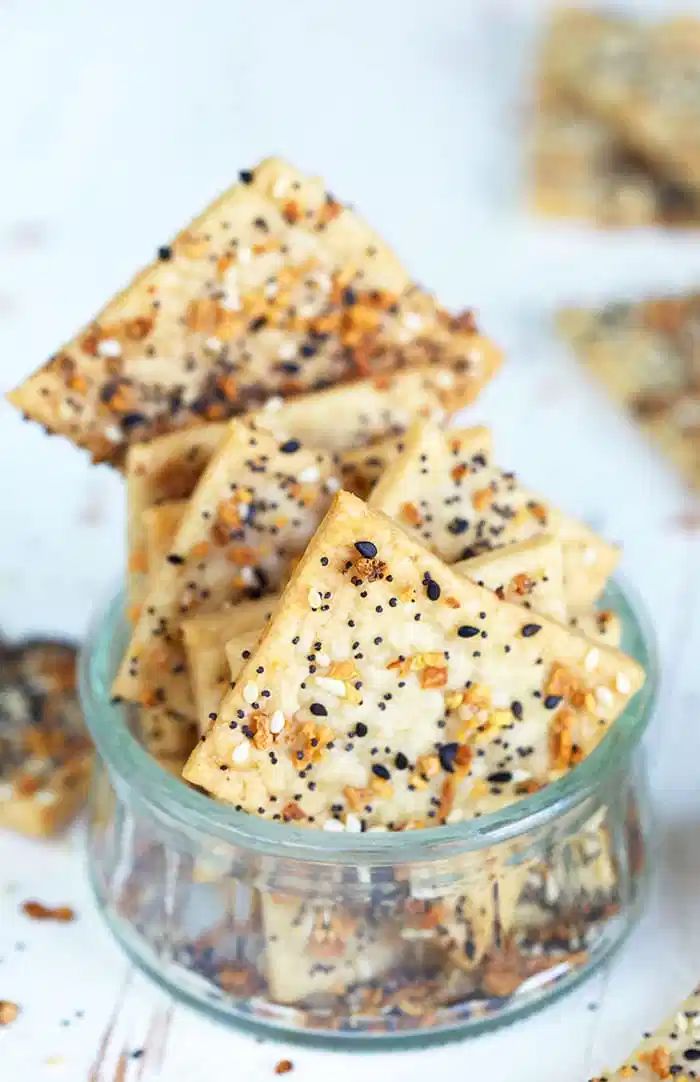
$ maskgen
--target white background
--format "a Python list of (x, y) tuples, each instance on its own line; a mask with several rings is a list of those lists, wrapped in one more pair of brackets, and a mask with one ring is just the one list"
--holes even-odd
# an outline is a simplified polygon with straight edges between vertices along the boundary
[[(294, 1082), (422, 1080), (428, 1071), (447, 1080), (486, 1077), (492, 1082), (577, 1082), (621, 1058), (642, 1028), (658, 1020), (700, 975), (700, 543), (698, 510), (675, 476), (585, 377), (551, 334), (549, 317), (557, 304), (699, 285), (700, 247), (697, 236), (646, 231), (615, 235), (535, 222), (522, 210), (522, 152), (528, 73), (541, 4), (447, 0), (291, 0), (196, 2), (0, 0), (0, 383), (7, 388), (38, 364), (242, 168), (274, 152), (323, 175), (340, 198), (352, 200), (398, 249), (414, 273), (452, 305), (474, 304), (484, 327), (508, 349), (508, 364), (468, 417), (494, 426), (502, 463), (625, 546), (625, 571), (645, 600), (659, 639), (663, 665), (662, 695), (649, 746), (659, 830), (656, 878), (648, 914), (614, 964), (557, 1005), (505, 1032), (427, 1052), (357, 1058), (257, 1043), (170, 1002), (132, 971), (103, 928), (89, 900), (83, 873), (80, 827), (55, 844), (33, 844), (5, 835), (0, 841), (0, 996), (22, 1004), (22, 1017), (0, 1035), (1, 1082), (126, 1082), (212, 1078), (265, 1080), (282, 1054), (295, 1060)], [(10, 636), (37, 630), (81, 635), (91, 615), (117, 582), (122, 564), (123, 496), (120, 480), (58, 439), (50, 439), (2, 406), (0, 421), (0, 628)], [(75, 905), (80, 919), (68, 926), (33, 924), (17, 912), (22, 899)], [(150, 1027), (149, 1054), (118, 1067), (119, 1052), (143, 1046)], [(99, 1046), (112, 1016), (116, 1022), (104, 1053)]]

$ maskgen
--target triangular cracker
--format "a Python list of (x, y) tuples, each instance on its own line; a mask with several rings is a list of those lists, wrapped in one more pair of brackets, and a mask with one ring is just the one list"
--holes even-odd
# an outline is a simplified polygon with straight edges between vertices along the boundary
[(293, 812), (302, 824), (349, 830), (379, 825), (395, 829), (448, 822), (453, 812), (466, 817), (510, 802), (564, 773), (593, 749), (645, 679), (640, 665), (616, 651), (595, 646), (558, 624), (507, 603), (463, 577), (413, 541), (395, 523), (342, 491), (297, 566), (259, 645), (219, 710), (219, 717), (189, 759), (183, 775), (221, 799), (267, 818), (281, 819)]
[(587, 607), (600, 594), (619, 557), (618, 549), (602, 540), (584, 524), (554, 508), (548, 502), (522, 486), (513, 473), (503, 471), (493, 463), (490, 435), (482, 428), (443, 431), (431, 423), (417, 421), (403, 438), (403, 450), (383, 473), (369, 500), (371, 506), (395, 518), (404, 528), (450, 563), (475, 556), (501, 545), (530, 538), (547, 531), (563, 543), (564, 577), (567, 603), (573, 608)]
[[(255, 645), (260, 637), (264, 624), (271, 614), (276, 600), (273, 596), (257, 600), (238, 603), (230, 609), (210, 615), (194, 617), (183, 622), (182, 629), (200, 732), (206, 732), (217, 711), (221, 701), (237, 674), (229, 664), (227, 647), (232, 644), (232, 650), (240, 651)], [(244, 662), (240, 658), (239, 669)]]
[[(344, 452), (390, 434), (403, 432), (417, 415), (439, 419), (443, 412), (434, 384), (436, 372), (416, 369), (397, 372), (380, 379), (367, 379), (284, 401), (280, 398), (271, 399), (265, 407), (242, 418), (274, 433), (278, 437), (295, 437), (308, 445), (334, 452)], [(131, 447), (127, 457), (128, 538), (129, 546), (129, 601), (135, 607), (145, 595), (148, 564), (145, 533), (150, 522), (143, 516), (152, 507), (190, 496), (211, 456), (225, 438), (228, 427), (220, 422), (173, 433)], [(151, 520), (153, 531), (162, 531), (170, 520), (166, 513)]]
[(267, 160), (218, 199), (176, 237), (100, 314), (9, 396), (25, 414), (88, 449), (97, 460), (121, 461), (128, 446), (166, 432), (245, 412), (276, 394), (287, 396), (407, 366), (433, 364), (445, 376), (445, 401), (456, 406), (472, 400), (500, 362), (497, 350), (477, 333), (472, 317), (449, 317), (427, 293), (414, 286), (393, 254), (355, 214), (327, 195), (321, 182), (304, 176), (282, 161)]
[(627, 1060), (617, 1071), (600, 1075), (589, 1082), (617, 1082), (632, 1079), (636, 1082), (657, 1082), (661, 1079), (674, 1079), (678, 1082), (687, 1082), (698, 1077), (700, 1070), (700, 984), (655, 1031), (645, 1033), (644, 1038)]
[(562, 546), (556, 538), (545, 534), (527, 540), (511, 544), (454, 564), (454, 570), (495, 592), (501, 599), (520, 605), (540, 614), (561, 621), (566, 620), (566, 607), (563, 574)]
[(324, 513), (338, 484), (333, 463), (328, 453), (307, 449), (296, 439), (278, 441), (272, 434), (239, 421), (232, 422), (226, 439), (208, 465), (188, 505), (170, 551), (150, 587), (114, 686), (114, 695), (146, 705), (162, 705), (188, 716), (194, 716), (194, 706), (179, 627), (186, 617), (215, 612), (226, 605), (274, 592), (286, 578), (293, 561), (299, 556)]

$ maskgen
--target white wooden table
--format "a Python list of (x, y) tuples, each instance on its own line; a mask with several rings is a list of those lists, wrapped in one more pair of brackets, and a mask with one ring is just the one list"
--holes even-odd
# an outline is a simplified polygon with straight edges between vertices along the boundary
[[(667, 290), (700, 283), (700, 244), (696, 237), (647, 233), (608, 235), (532, 222), (518, 206), (523, 91), (539, 4), (359, 0), (343, 5), (316, 0), (91, 3), (87, 0), (0, 0), (0, 104), (3, 131), (0, 188), (0, 374), (8, 387), (48, 354), (239, 169), (274, 151), (326, 176), (341, 197), (351, 198), (398, 248), (417, 275), (452, 304), (475, 304), (483, 325), (508, 348), (509, 365), (468, 416), (494, 425), (501, 461), (625, 546), (625, 572), (649, 606), (663, 661), (662, 694), (649, 745), (659, 832), (657, 869), (649, 910), (619, 958), (569, 997), (510, 1030), (428, 1052), (357, 1057), (264, 1044), (210, 1022), (155, 990), (131, 967), (107, 934), (91, 902), (83, 869), (81, 826), (55, 844), (34, 844), (6, 835), (0, 839), (0, 996), (22, 1005), (19, 1021), (0, 1033), (1, 1082), (183, 1082), (203, 1078), (270, 1080), (275, 1061), (289, 1054), (299, 1082), (400, 1080), (487, 1078), (492, 1082), (578, 1082), (622, 1056), (641, 1029), (656, 1020), (700, 977), (700, 538), (691, 524), (698, 511), (675, 477), (577, 369), (550, 335), (548, 316), (560, 301)], [(50, 440), (3, 407), (0, 429), (0, 627), (10, 635), (36, 631), (82, 634), (91, 613), (117, 582), (122, 563), (123, 498), (119, 481), (59, 440)], [(62, 926), (30, 922), (18, 909), (29, 897), (76, 907), (78, 921)]]

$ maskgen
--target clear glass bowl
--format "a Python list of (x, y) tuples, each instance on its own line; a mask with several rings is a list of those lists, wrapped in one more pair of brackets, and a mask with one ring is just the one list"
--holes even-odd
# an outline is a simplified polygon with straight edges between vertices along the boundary
[(653, 706), (657, 669), (650, 639), (621, 587), (612, 585), (605, 601), (620, 613), (624, 627), (623, 647), (646, 668), (649, 681), (592, 755), (560, 781), (506, 809), (477, 820), (405, 833), (336, 834), (262, 820), (218, 803), (161, 768), (131, 735), (124, 708), (111, 704), (109, 689), (127, 640), (120, 598), (112, 603), (84, 651), (81, 678), (82, 704), (99, 754), (92, 795), (88, 849), (90, 875), (98, 903), (112, 931), (134, 960), (172, 993), (237, 1025), (298, 1041), (355, 1048), (429, 1043), (507, 1022), (538, 1007), (586, 976), (619, 944), (640, 910), (648, 862), (647, 793), (639, 744)]

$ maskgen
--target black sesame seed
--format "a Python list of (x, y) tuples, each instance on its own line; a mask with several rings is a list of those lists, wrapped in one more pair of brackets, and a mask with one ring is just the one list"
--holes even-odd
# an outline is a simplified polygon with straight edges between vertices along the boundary
[(512, 775), (510, 771), (496, 771), (488, 776), (488, 782), (495, 784), (501, 784), (509, 782), (512, 780)]
[(388, 769), (384, 765), (380, 764), (372, 764), (372, 772), (378, 777), (384, 780), (389, 780), (391, 775)]
[(170, 246), (165, 245), (158, 248), (158, 256), (159, 260), (164, 261), (169, 261), (172, 257), (173, 254), (172, 249)]
[(466, 638), (471, 638), (479, 635), (479, 629), (471, 625), (463, 625), (458, 628), (458, 633), (459, 637)]
[(310, 711), (313, 715), (318, 716), (327, 716), (327, 712), (326, 707), (319, 703), (315, 702), (310, 705)]
[(448, 529), (453, 535), (458, 535), (464, 532), (468, 529), (469, 524), (467, 520), (458, 516), (457, 515), (448, 525)]
[(455, 742), (442, 745), (438, 748), (438, 755), (442, 768), (449, 773), (454, 773), (454, 763), (459, 747), (458, 743)]
[(554, 709), (560, 704), (562, 700), (562, 696), (554, 695), (549, 695), (544, 699), (544, 704), (547, 709)]
[(409, 761), (405, 754), (401, 752), (398, 752), (394, 760), (395, 766), (398, 770), (406, 770), (409, 764)]
[(426, 592), (429, 600), (434, 601), (438, 600), (441, 594), (441, 589), (438, 583), (431, 579), (430, 578), (426, 584)]
[(240, 182), (246, 185), (252, 183), (254, 175), (252, 171), (247, 170), (243, 170), (239, 172), (239, 178)]
[(361, 722), (357, 722), (355, 729), (355, 734), (360, 737), (363, 737), (367, 735), (368, 729), (367, 725)]
[(286, 454), (296, 452), (301, 447), (300, 441), (296, 439), (290, 439), (279, 446), (279, 451)]
[(521, 720), (523, 716), (523, 710), (522, 703), (516, 700), (514, 700), (511, 704), (510, 708), (513, 715), (517, 720)]
[(378, 551), (376, 545), (370, 541), (356, 541), (354, 546), (360, 554), (362, 556), (369, 559), (376, 557)]
[(167, 555), (167, 561), (174, 565), (181, 565), (185, 563), (185, 558), (175, 553), (171, 553)]
[(533, 636), (537, 634), (541, 629), (541, 625), (533, 623), (529, 623), (524, 625), (522, 629), (522, 635), (528, 638)]

